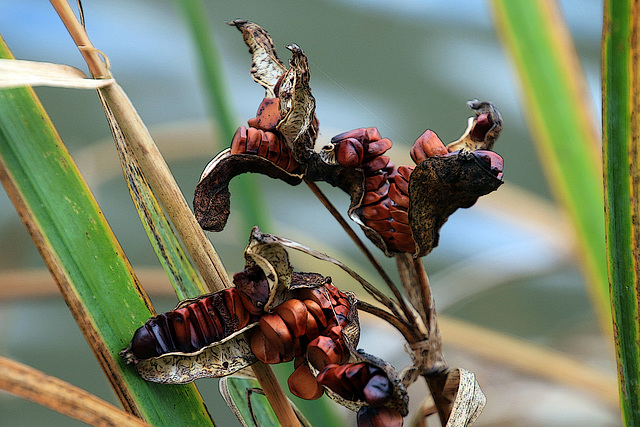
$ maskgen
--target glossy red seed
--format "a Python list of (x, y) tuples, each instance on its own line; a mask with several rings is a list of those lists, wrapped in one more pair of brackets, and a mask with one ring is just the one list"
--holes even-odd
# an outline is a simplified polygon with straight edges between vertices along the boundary
[(368, 145), (368, 149), (364, 156), (365, 161), (369, 160), (376, 156), (382, 155), (392, 147), (392, 142), (388, 139), (385, 138), (380, 140), (370, 141)]
[(371, 191), (367, 191), (364, 196), (362, 201), (362, 205), (370, 205), (376, 203), (383, 198), (387, 197), (389, 189), (389, 183), (383, 182), (380, 187), (376, 189)]
[(317, 288), (305, 288), (298, 290), (297, 295), (298, 299), (302, 300), (309, 299), (316, 302), (322, 309), (326, 309), (331, 307), (331, 303), (324, 292)]
[(275, 346), (269, 342), (263, 332), (259, 328), (255, 328), (251, 331), (250, 344), (252, 351), (257, 358), (264, 363), (271, 364), (281, 363), (282, 359)]
[(244, 126), (240, 126), (236, 131), (233, 137), (231, 144), (230, 150), (231, 154), (242, 154), (246, 152), (247, 132), (247, 128)]
[(250, 313), (245, 309), (241, 298), (240, 291), (234, 288), (228, 288), (223, 291), (223, 300), (226, 307), (229, 312), (230, 316), (237, 318), (237, 325), (235, 330), (243, 329), (249, 322), (250, 317)]
[(261, 132), (257, 129), (251, 127), (247, 129), (247, 136), (246, 151), (247, 153), (256, 154), (258, 153), (258, 149), (261, 142), (262, 138)]
[(363, 394), (366, 402), (373, 407), (380, 407), (387, 403), (391, 395), (391, 385), (386, 375), (381, 374), (372, 376), (363, 390)]
[(404, 224), (409, 224), (408, 211), (404, 208), (398, 207), (400, 206), (396, 206), (389, 209), (392, 218), (396, 221), (400, 222)]
[(309, 343), (307, 347), (307, 359), (316, 369), (321, 370), (327, 365), (333, 363), (339, 363), (342, 358), (342, 354), (338, 353), (338, 348), (333, 340), (326, 336), (321, 335)]
[(291, 349), (293, 344), (293, 338), (287, 326), (280, 316), (273, 314), (265, 314), (260, 318), (259, 323), (260, 329), (270, 343), (274, 345), (278, 352), (282, 354)]
[[(306, 299), (303, 301), (308, 311), (316, 321), (317, 326), (319, 329), (323, 328), (327, 326), (327, 319), (321, 307), (317, 302), (310, 299)], [(313, 339), (312, 336), (308, 338)]]
[(359, 211), (361, 215), (364, 220), (384, 220), (390, 217), (389, 207), (392, 202), (388, 199), (382, 199), (379, 203), (372, 205), (360, 207)]
[(410, 153), (411, 157), (416, 164), (420, 164), (429, 157), (446, 155), (449, 152), (437, 135), (432, 130), (426, 130), (415, 142), (411, 149)]
[(390, 199), (398, 205), (404, 207), (408, 209), (409, 205), (409, 199), (408, 194), (404, 194), (399, 190), (395, 182), (389, 185), (389, 191), (388, 195)]
[(337, 142), (336, 160), (343, 166), (352, 168), (359, 167), (361, 164), (363, 159), (364, 149), (361, 142), (353, 138), (347, 138)]
[(378, 189), (387, 178), (387, 173), (382, 171), (378, 172), (365, 178), (365, 192)]
[(297, 299), (289, 299), (284, 302), (275, 308), (274, 312), (281, 317), (294, 337), (300, 337), (305, 335), (306, 329), (307, 316), (308, 312), (304, 303)]
[(323, 387), (318, 382), (311, 372), (307, 364), (303, 363), (296, 367), (293, 373), (288, 377), (288, 385), (291, 392), (296, 396), (303, 399), (312, 400), (318, 399), (323, 395), (324, 391)]
[(365, 174), (367, 175), (375, 173), (377, 171), (384, 169), (390, 162), (390, 158), (386, 156), (378, 156), (368, 162), (363, 164), (362, 167)]
[(397, 410), (386, 407), (375, 408), (368, 406), (364, 406), (358, 411), (357, 418), (357, 423), (358, 427), (402, 427), (403, 423), (403, 417)]
[(248, 121), (249, 126), (267, 131), (271, 131), (275, 130), (278, 123), (281, 119), (279, 112), (279, 102), (278, 98), (264, 98), (259, 107), (255, 118)]

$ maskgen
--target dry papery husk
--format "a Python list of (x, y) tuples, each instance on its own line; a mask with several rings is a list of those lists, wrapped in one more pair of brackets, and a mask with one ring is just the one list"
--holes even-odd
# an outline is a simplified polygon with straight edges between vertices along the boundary
[[(128, 362), (134, 362), (137, 371), (144, 379), (153, 382), (178, 384), (190, 382), (202, 377), (221, 377), (231, 374), (256, 362), (257, 358), (253, 355), (246, 332), (257, 324), (257, 321), (232, 334), (193, 353), (174, 352), (147, 359), (136, 359), (129, 346), (119, 354)], [(272, 236), (263, 234), (256, 226), (252, 231), (249, 243), (245, 250), (246, 267), (257, 266), (265, 273), (270, 293), (263, 309), (268, 312), (287, 298), (287, 292), (291, 283), (293, 273), (286, 250)], [(199, 299), (209, 296), (209, 294), (197, 298), (184, 300), (177, 305), (176, 309), (181, 308)]]
[[(461, 368), (456, 368), (449, 371), (446, 378), (443, 390), (444, 397), (448, 398), (452, 403), (450, 415), (444, 427), (466, 427), (472, 425), (480, 415), (486, 403), (486, 398), (481, 389), (473, 373)], [(426, 398), (419, 409), (416, 413), (417, 418), (413, 420), (412, 425), (417, 426), (427, 426), (426, 420), (420, 418), (434, 414), (438, 411), (430, 398)]]
[(439, 238), (439, 231), (448, 218), (459, 208), (467, 208), (475, 204), (478, 198), (495, 190), (504, 182), (490, 173), (472, 151), (462, 150), (457, 153), (442, 157), (431, 157), (415, 167), (409, 182), (409, 220), (416, 247), (415, 258), (429, 254), (438, 244)]

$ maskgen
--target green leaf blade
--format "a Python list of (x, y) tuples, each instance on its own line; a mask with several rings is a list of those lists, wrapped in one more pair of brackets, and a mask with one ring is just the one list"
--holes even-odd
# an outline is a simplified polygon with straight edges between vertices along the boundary
[[(92, 348), (125, 409), (142, 417), (154, 425), (212, 425), (212, 421), (194, 385), (168, 387), (143, 381), (131, 366), (126, 366), (118, 355), (119, 350), (127, 344), (133, 333), (152, 313), (149, 302), (142, 294), (130, 265), (80, 174), (32, 90), (27, 88), (0, 90), (0, 178), (58, 284), (68, 305)], [(11, 53), (2, 41), (0, 45), (0, 57), (11, 58)]]
[(602, 175), (598, 134), (591, 103), (588, 99), (585, 80), (567, 28), (555, 3), (551, 2), (495, 0), (493, 4), (498, 29), (520, 77), (524, 98), (527, 118), (552, 190), (570, 216), (579, 245), (582, 268), (594, 305), (604, 332), (610, 332), (610, 305), (607, 276), (603, 204)]
[(639, 185), (640, 173), (638, 169), (640, 125), (637, 115), (640, 104), (639, 96), (640, 86), (638, 79), (640, 68), (638, 63), (639, 47), (638, 3), (630, 1), (605, 1), (605, 10), (602, 51), (603, 113), (603, 147), (605, 170), (605, 198), (609, 277), (613, 312), (614, 332), (623, 422), (628, 426), (640, 425), (640, 326), (638, 322), (638, 309), (640, 302), (640, 226), (637, 220), (640, 210)]

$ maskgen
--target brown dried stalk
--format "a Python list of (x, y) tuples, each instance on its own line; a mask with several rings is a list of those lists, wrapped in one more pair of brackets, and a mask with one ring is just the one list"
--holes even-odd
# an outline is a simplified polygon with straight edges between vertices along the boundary
[(0, 389), (19, 397), (26, 399), (93, 426), (148, 426), (150, 425), (135, 416), (127, 413), (109, 403), (104, 401), (85, 391), (68, 383), (25, 365), (0, 356)]

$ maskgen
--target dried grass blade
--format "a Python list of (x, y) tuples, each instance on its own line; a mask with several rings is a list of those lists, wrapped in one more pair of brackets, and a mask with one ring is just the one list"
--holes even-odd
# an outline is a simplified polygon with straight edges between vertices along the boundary
[(19, 397), (26, 399), (93, 426), (104, 427), (121, 425), (145, 427), (150, 425), (139, 418), (125, 412), (111, 404), (83, 390), (68, 383), (25, 365), (0, 356), (0, 389)]
[(196, 271), (190, 261), (164, 212), (158, 202), (134, 155), (122, 131), (103, 98), (100, 97), (111, 129), (131, 197), (150, 241), (162, 265), (174, 288), (179, 299), (191, 298), (206, 293), (206, 289), (202, 284)]

